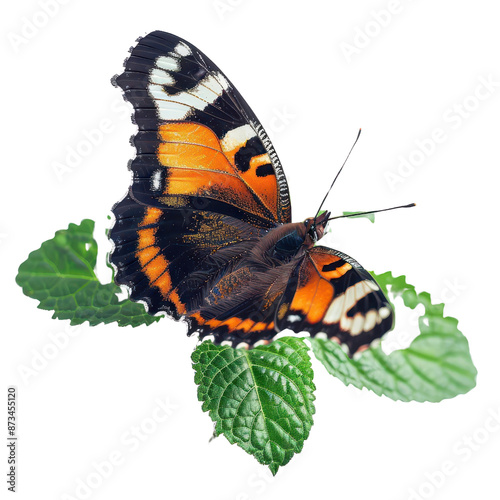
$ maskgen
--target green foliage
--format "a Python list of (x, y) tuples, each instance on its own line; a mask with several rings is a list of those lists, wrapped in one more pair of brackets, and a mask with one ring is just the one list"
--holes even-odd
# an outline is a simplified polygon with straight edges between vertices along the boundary
[(405, 305), (413, 310), (419, 303), (424, 306), (425, 312), (419, 319), (420, 336), (416, 337), (408, 348), (395, 351), (388, 355), (384, 354), (380, 346), (373, 347), (364, 352), (357, 361), (349, 358), (337, 344), (327, 340), (311, 339), (314, 355), (322, 362), (329, 372), (347, 385), (351, 384), (360, 389), (365, 387), (380, 395), (384, 395), (392, 399), (404, 401), (436, 402), (468, 392), (474, 387), (477, 372), (471, 359), (467, 340), (457, 328), (458, 321), (454, 318), (443, 316), (443, 304), (432, 304), (430, 296), (427, 292), (417, 294), (414, 287), (406, 283), (404, 276), (394, 277), (388, 272), (380, 275), (372, 274), (388, 297), (401, 296)]
[(306, 344), (300, 337), (284, 337), (266, 346), (255, 347), (251, 350), (236, 349), (226, 346), (217, 346), (209, 341), (202, 342), (192, 355), (199, 400), (203, 402), (203, 410), (208, 412), (216, 423), (215, 435), (224, 434), (229, 441), (237, 444), (276, 474), (279, 467), (288, 463), (294, 454), (300, 452), (312, 426), (314, 392), (313, 374)]
[(41, 247), (31, 253), (26, 261), (20, 265), (16, 281), (22, 288), (25, 295), (40, 301), (38, 308), (54, 311), (53, 318), (62, 319), (70, 319), (72, 325), (77, 325), (88, 321), (91, 326), (101, 323), (117, 322), (119, 326), (150, 324), (160, 319), (147, 314), (143, 305), (126, 299), (119, 302), (117, 295), (121, 289), (113, 283), (101, 284), (94, 271), (97, 257), (97, 244), (93, 237), (94, 221), (84, 219), (80, 225), (70, 224), (68, 229), (57, 231), (53, 238), (42, 243)]
[[(215, 424), (215, 435), (223, 434), (231, 443), (237, 444), (276, 474), (279, 467), (288, 463), (295, 453), (300, 452), (313, 424), (315, 389), (307, 344), (299, 337), (284, 337), (266, 345), (247, 350), (215, 345), (208, 340), (197, 347), (192, 356), (199, 399)], [(401, 296), (405, 306), (413, 309), (422, 303), (426, 312), (419, 318), (420, 334), (408, 348), (385, 355), (380, 346), (367, 349), (358, 360), (350, 359), (336, 343), (321, 339), (310, 339), (314, 353), (330, 373), (347, 385), (368, 389), (379, 395), (402, 401), (438, 401), (465, 393), (475, 386), (476, 370), (471, 360), (467, 340), (457, 328), (458, 320), (443, 315), (443, 304), (433, 304), (428, 292), (416, 293), (415, 288), (407, 283), (404, 276), (394, 277), (390, 272), (374, 276), (388, 298)], [(94, 221), (84, 220), (80, 225), (70, 224), (68, 229), (59, 231), (30, 255), (20, 267), (16, 280), (26, 295), (40, 301), (38, 308), (53, 310), (53, 318), (70, 320), (73, 325), (88, 321), (90, 325), (115, 322), (120, 326), (150, 324), (161, 318), (148, 315), (142, 304), (116, 298), (121, 289), (113, 283), (101, 284), (95, 273), (97, 244), (93, 237)]]
[(358, 213), (356, 212), (349, 212), (344, 211), (343, 214), (345, 216), (352, 216), (349, 218), (365, 218), (369, 220), (373, 223), (375, 222), (375, 214), (373, 213), (364, 214), (360, 215), (352, 215)]

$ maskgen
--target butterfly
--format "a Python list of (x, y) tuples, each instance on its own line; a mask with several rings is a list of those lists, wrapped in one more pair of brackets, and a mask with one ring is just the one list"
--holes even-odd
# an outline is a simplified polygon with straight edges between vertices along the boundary
[(330, 213), (326, 212), (296, 223), (292, 222), (289, 190), (281, 163), (264, 128), (238, 91), (215, 64), (192, 44), (172, 34), (156, 31), (138, 40), (124, 64), (124, 72), (111, 81), (124, 92), (124, 97), (134, 108), (133, 119), (139, 131), (131, 140), (137, 155), (128, 163), (133, 176), (127, 195), (113, 207), (115, 222), (109, 234), (114, 246), (109, 260), (116, 269), (115, 282), (129, 287), (131, 299), (145, 304), (150, 315), (162, 312), (176, 320), (185, 319), (189, 334), (198, 333), (201, 339), (209, 336), (216, 343), (230, 344), (234, 347), (249, 347), (268, 342), (285, 329), (331, 339), (341, 344), (350, 356), (363, 351), (393, 327), (395, 312), (372, 276), (352, 258), (339, 251), (316, 244), (325, 233)]

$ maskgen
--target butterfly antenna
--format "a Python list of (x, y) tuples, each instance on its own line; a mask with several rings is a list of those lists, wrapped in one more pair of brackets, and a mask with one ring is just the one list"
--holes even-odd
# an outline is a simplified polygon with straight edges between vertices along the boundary
[(317, 211), (314, 221), (315, 222), (324, 203), (332, 188), (341, 172), (345, 165), (360, 136), (361, 132), (361, 127), (358, 132), (357, 136), (347, 156), (338, 172), (335, 177), (331, 185), (322, 201), (318, 210)]
[(369, 211), (365, 212), (360, 212), (333, 217), (328, 219), (328, 221), (341, 218), (353, 217), (371, 214), (387, 211), (393, 210), (401, 208), (408, 208), (416, 206), (415, 202), (410, 204), (378, 210)]

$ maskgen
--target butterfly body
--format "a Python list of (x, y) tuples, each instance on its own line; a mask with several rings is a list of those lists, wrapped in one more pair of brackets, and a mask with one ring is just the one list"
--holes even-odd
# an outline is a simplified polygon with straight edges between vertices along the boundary
[[(206, 317), (224, 319), (232, 317), (237, 311), (246, 310), (246, 315), (251, 319), (268, 320), (274, 324), (275, 307), (267, 307), (274, 305), (273, 298), (283, 290), (284, 285), (288, 284), (293, 269), (299, 264), (313, 244), (308, 232), (307, 222), (284, 224), (270, 230), (262, 237), (249, 240), (233, 248), (236, 253), (236, 260), (226, 259), (226, 265), (217, 264), (214, 268), (217, 272), (212, 274), (212, 279), (207, 279), (200, 310), (187, 313), (200, 312)], [(205, 277), (209, 278), (209, 273), (205, 273)]]
[(353, 259), (335, 250), (315, 245), (324, 233), (329, 214), (325, 213), (298, 223), (292, 223), (289, 192), (282, 166), (266, 132), (246, 102), (217, 66), (192, 44), (168, 33), (153, 32), (140, 40), (125, 63), (125, 71), (113, 81), (123, 89), (125, 99), (132, 103), (139, 133), (132, 139), (138, 153), (129, 165), (134, 177), (127, 196), (113, 207), (116, 222), (109, 235), (115, 245), (110, 259), (116, 270), (115, 282), (129, 286), (132, 300), (143, 301), (152, 315), (162, 310), (173, 318), (187, 320), (189, 334), (197, 332), (201, 338), (211, 334), (215, 342), (250, 346), (270, 340), (283, 329), (324, 335), (347, 346), (350, 354), (362, 350), (393, 326), (392, 308), (371, 276)]

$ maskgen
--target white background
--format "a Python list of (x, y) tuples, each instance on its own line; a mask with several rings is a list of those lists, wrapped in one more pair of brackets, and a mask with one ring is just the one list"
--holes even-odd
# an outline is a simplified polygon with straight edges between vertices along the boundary
[[(300, 498), (400, 500), (498, 498), (500, 453), (500, 420), (498, 301), (498, 215), (500, 86), (498, 11), (493, 1), (422, 0), (332, 1), (196, 0), (80, 1), (52, 4), (47, 16), (40, 0), (7, 3), (2, 18), (2, 169), (1, 222), (2, 398), (9, 383), (19, 386), (19, 456), (18, 499), (83, 498), (81, 481), (97, 482), (94, 465), (120, 453), (123, 460), (87, 496), (92, 499), (195, 498), (226, 500)], [(130, 110), (110, 83), (137, 37), (155, 29), (173, 32), (194, 43), (218, 64), (246, 98), (267, 129), (285, 167), (296, 221), (312, 215), (361, 126), (363, 135), (326, 205), (335, 214), (417, 202), (418, 208), (378, 215), (374, 225), (363, 219), (337, 221), (324, 242), (353, 256), (369, 269), (405, 274), (418, 291), (429, 291), (436, 302), (446, 300), (445, 314), (458, 318), (479, 372), (477, 386), (470, 394), (437, 404), (400, 403), (343, 385), (314, 361), (317, 402), (314, 428), (302, 451), (273, 478), (250, 456), (221, 437), (208, 444), (213, 427), (197, 399), (190, 356), (197, 340), (185, 337), (185, 326), (166, 319), (148, 328), (86, 327), (68, 329), (67, 322), (52, 320), (50, 312), (36, 309), (36, 302), (24, 296), (14, 281), (18, 265), (56, 231), (84, 218), (94, 219), (100, 244), (100, 277), (110, 279), (101, 263), (109, 246), (103, 236), (111, 206), (124, 195), (130, 179), (126, 166), (134, 151), (127, 141), (136, 129), (129, 120)], [(77, 148), (104, 119), (108, 126), (101, 142), (59, 179), (53, 165), (65, 162), (69, 148)], [(401, 311), (393, 343), (399, 344), (416, 332), (405, 311)], [(153, 417), (162, 415), (156, 400), (168, 398), (176, 407), (165, 421), (154, 425)], [(139, 445), (130, 438), (134, 427), (145, 425), (149, 433)], [(429, 145), (434, 129), (442, 129), (441, 144)], [(67, 339), (66, 347), (54, 351), (54, 336)], [(412, 158), (413, 167), (397, 173), (403, 158)], [(429, 155), (418, 154), (416, 140), (428, 144)], [(2, 445), (1, 470), (6, 470), (6, 449)], [(389, 184), (388, 174), (401, 175), (396, 185)], [(493, 81), (488, 92), (480, 79)]]

